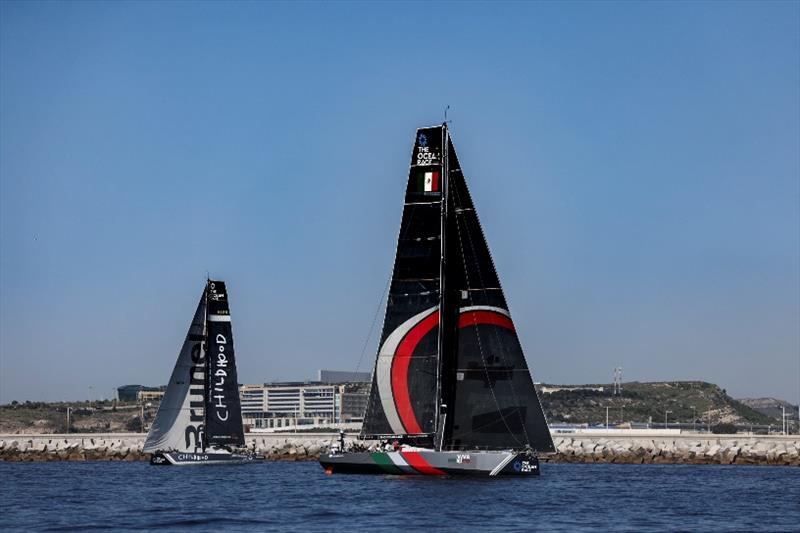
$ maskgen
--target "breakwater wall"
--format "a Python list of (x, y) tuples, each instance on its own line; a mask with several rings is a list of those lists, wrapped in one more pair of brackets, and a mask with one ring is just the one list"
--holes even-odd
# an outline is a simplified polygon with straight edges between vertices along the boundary
[[(642, 435), (623, 436), (610, 434), (555, 434), (554, 439), (558, 453), (542, 458), (547, 461), (586, 463), (636, 463), (792, 465), (800, 467), (800, 436), (761, 436), (688, 434)], [(141, 450), (145, 439), (143, 434), (63, 434), (59, 435), (0, 435), (0, 460), (7, 461), (113, 460), (135, 461), (148, 459)], [(315, 459), (337, 441), (338, 435), (333, 433), (297, 434), (251, 434), (246, 435), (247, 445), (272, 460), (294, 461)], [(363, 449), (375, 446), (375, 442), (364, 442), (348, 436), (346, 440), (348, 447)]]

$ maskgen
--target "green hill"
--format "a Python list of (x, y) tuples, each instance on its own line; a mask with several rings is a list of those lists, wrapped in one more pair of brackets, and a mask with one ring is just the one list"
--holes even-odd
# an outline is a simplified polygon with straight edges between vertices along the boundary
[(692, 424), (695, 419), (698, 425), (734, 424), (739, 426), (776, 424), (776, 420), (745, 405), (729, 396), (725, 390), (711, 383), (695, 381), (673, 382), (635, 382), (623, 383), (621, 393), (613, 395), (613, 384), (601, 384), (571, 386), (542, 384), (537, 386), (548, 421), (572, 423), (605, 424), (607, 406), (610, 424), (651, 421), (657, 427), (664, 424), (665, 411), (670, 411), (668, 418), (670, 423)]

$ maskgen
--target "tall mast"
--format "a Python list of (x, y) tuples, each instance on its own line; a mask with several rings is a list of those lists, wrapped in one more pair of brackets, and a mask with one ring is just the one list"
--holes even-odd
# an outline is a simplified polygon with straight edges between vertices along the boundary
[(442, 126), (442, 183), (441, 206), (440, 251), (439, 296), (438, 356), (437, 361), (437, 379), (436, 398), (434, 447), (440, 450), (443, 439), (446, 420), (446, 406), (442, 406), (442, 384), (444, 349), (444, 337), (446, 321), (445, 304), (446, 300), (446, 233), (448, 209), (449, 170), (448, 157), (448, 137), (446, 121)]
[(202, 451), (205, 452), (206, 448), (206, 438), (205, 429), (207, 426), (207, 407), (209, 391), (209, 378), (208, 374), (210, 366), (208, 361), (207, 344), (208, 316), (208, 287), (210, 280), (207, 274), (207, 280), (203, 296), (205, 305), (203, 327), (203, 338), (201, 346), (206, 355), (204, 358), (204, 363), (205, 367), (204, 374), (203, 397), (203, 429), (201, 433), (201, 439)]

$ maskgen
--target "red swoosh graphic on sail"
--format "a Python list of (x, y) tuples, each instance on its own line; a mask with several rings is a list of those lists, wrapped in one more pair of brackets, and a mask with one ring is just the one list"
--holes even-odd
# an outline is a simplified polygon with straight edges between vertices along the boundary
[(467, 326), (485, 324), (496, 325), (511, 330), (515, 330), (513, 323), (509, 317), (493, 311), (479, 310), (462, 313), (459, 318), (459, 328), (463, 328)]
[(418, 434), (423, 432), (417, 421), (411, 404), (408, 387), (408, 370), (412, 356), (418, 344), (425, 335), (438, 325), (440, 312), (436, 311), (423, 320), (408, 332), (398, 346), (393, 359), (391, 372), (392, 382), (392, 389), (399, 416), (407, 433)]
[[(408, 371), (412, 356), (417, 346), (424, 336), (439, 324), (439, 312), (437, 311), (427, 317), (409, 331), (399, 344), (394, 355), (391, 371), (392, 390), (399, 417), (408, 434), (421, 434), (423, 431), (416, 418), (411, 402), (408, 386)], [(482, 310), (476, 310), (462, 313), (459, 318), (459, 328), (475, 325), (494, 325), (511, 330), (515, 329), (513, 323), (509, 317), (494, 311)]]

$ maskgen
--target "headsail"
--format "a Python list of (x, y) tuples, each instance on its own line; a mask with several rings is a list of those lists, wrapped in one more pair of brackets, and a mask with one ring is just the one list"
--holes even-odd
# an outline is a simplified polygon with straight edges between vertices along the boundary
[(203, 447), (205, 360), (204, 350), (206, 307), (206, 296), (204, 291), (193, 318), (154, 421), (147, 436), (143, 451), (147, 453), (169, 450), (195, 452), (200, 451)]
[(243, 428), (230, 313), (225, 282), (209, 280), (207, 286), (208, 309), (207, 320), (207, 388), (206, 411), (206, 446), (240, 446), (244, 444)]
[(541, 452), (555, 452), (549, 431), (484, 235), (454, 148), (448, 136), (448, 154), (450, 206), (447, 261), (448, 293), (457, 304), (450, 307), (458, 316), (455, 365), (443, 364), (443, 401), (448, 404), (442, 447), (446, 449), (470, 449), (481, 448), (496, 449), (530, 447)]
[(394, 267), (372, 386), (362, 434), (366, 436), (434, 434), (435, 430), (438, 353), (438, 319), (441, 243), (442, 154), (442, 127), (418, 129), (412, 155)]

